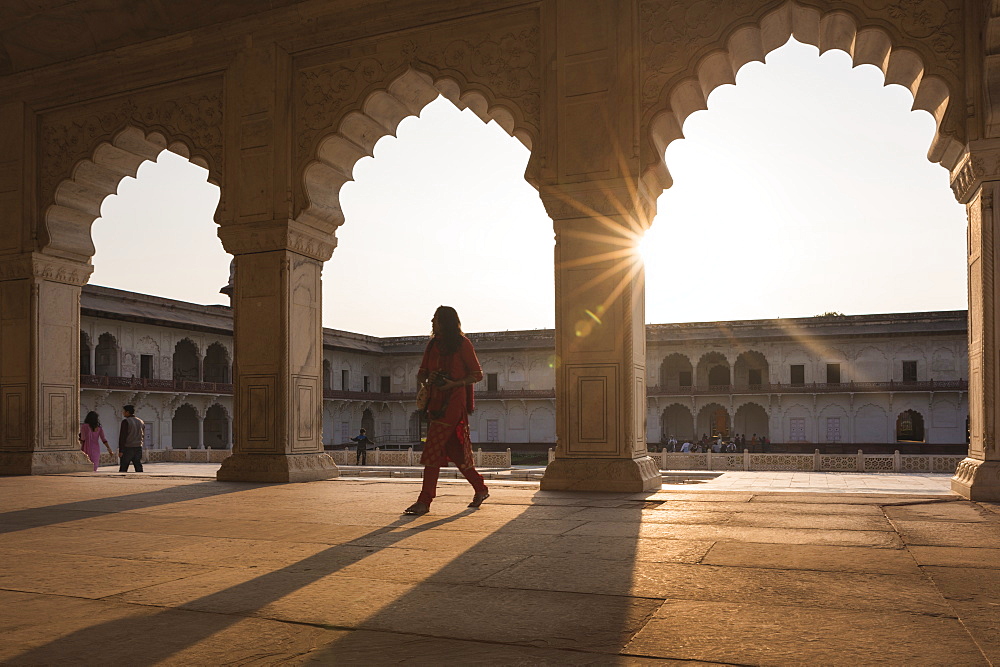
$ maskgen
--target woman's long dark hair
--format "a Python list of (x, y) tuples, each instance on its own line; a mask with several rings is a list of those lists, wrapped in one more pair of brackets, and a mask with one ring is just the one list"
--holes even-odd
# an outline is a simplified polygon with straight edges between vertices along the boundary
[(92, 430), (96, 431), (101, 425), (98, 413), (94, 411), (87, 412), (84, 422), (90, 426)]
[(459, 317), (456, 310), (451, 307), (442, 305), (437, 308), (434, 315), (436, 319), (441, 332), (439, 336), (439, 343), (441, 350), (444, 354), (453, 354), (459, 350), (461, 346), (461, 341), (463, 334)]

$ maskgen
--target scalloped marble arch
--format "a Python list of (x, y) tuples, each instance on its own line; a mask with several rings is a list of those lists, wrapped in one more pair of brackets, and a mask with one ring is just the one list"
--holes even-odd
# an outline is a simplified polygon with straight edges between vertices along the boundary
[(656, 151), (656, 161), (644, 171), (642, 179), (652, 192), (659, 193), (673, 184), (664, 158), (666, 149), (671, 142), (684, 137), (682, 127), (688, 116), (697, 111), (707, 110), (707, 98), (714, 89), (724, 84), (735, 84), (735, 74), (746, 64), (753, 61), (764, 62), (767, 54), (783, 45), (791, 36), (803, 43), (818, 47), (821, 54), (834, 49), (843, 51), (852, 57), (854, 65), (870, 64), (879, 68), (885, 76), (885, 85), (898, 84), (908, 89), (914, 97), (912, 110), (926, 110), (935, 120), (935, 135), (928, 152), (928, 159), (951, 170), (961, 157), (964, 146), (953, 138), (941, 133), (941, 124), (948, 106), (950, 93), (945, 81), (935, 76), (924, 76), (925, 67), (919, 53), (904, 47), (894, 47), (888, 34), (878, 27), (859, 27), (855, 17), (840, 9), (822, 15), (819, 10), (802, 6), (791, 1), (763, 16), (759, 24), (740, 28), (731, 34), (723, 49), (705, 56), (695, 67), (696, 75), (679, 82), (668, 92), (669, 108), (655, 114), (648, 128), (649, 138)]
[(91, 234), (92, 223), (100, 216), (101, 203), (109, 196), (116, 193), (120, 183), (127, 176), (135, 177), (140, 166), (147, 161), (155, 161), (161, 152), (168, 150), (209, 171), (209, 182), (219, 185), (207, 160), (192, 153), (185, 143), (178, 141), (170, 142), (162, 133), (155, 131), (148, 134), (136, 126), (129, 125), (98, 146), (90, 158), (80, 161), (74, 168), (71, 176), (60, 183), (56, 189), (54, 201), (43, 214), (47, 249), (70, 255), (92, 257), (96, 251)]
[(441, 94), (461, 110), (470, 109), (486, 123), (492, 120), (531, 150), (533, 140), (529, 132), (516, 124), (514, 113), (502, 104), (492, 104), (482, 92), (462, 89), (458, 81), (449, 77), (436, 79), (420, 70), (409, 68), (391, 81), (386, 88), (372, 92), (363, 103), (361, 112), (351, 112), (344, 117), (336, 130), (319, 141), (314, 160), (307, 164), (303, 172), (304, 191), (308, 202), (296, 219), (305, 224), (332, 231), (345, 222), (338, 195), (342, 186), (353, 179), (353, 167), (361, 158), (373, 156), (375, 144), (385, 136), (394, 135), (399, 124), (406, 117), (418, 115), (423, 108)]

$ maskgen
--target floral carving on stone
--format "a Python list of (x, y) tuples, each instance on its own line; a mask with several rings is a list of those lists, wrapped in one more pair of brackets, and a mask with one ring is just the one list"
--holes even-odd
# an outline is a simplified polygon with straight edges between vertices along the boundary
[(422, 56), (423, 61), (442, 70), (446, 69), (463, 74), (469, 82), (485, 85), (499, 98), (514, 101), (526, 120), (534, 127), (538, 127), (539, 107), (539, 41), (538, 28), (533, 26), (516, 31), (512, 31), (495, 38), (488, 34), (480, 36), (478, 41), (464, 39), (451, 41), (441, 50), (432, 50)]
[(168, 142), (181, 142), (188, 147), (193, 157), (202, 157), (207, 164), (214, 182), (221, 182), (223, 166), (223, 97), (221, 80), (203, 81), (194, 89), (174, 96), (166, 90), (135, 94), (41, 114), (39, 118), (40, 170), (40, 197), (43, 205), (50, 203), (60, 182), (71, 177), (74, 165), (92, 156), (100, 143), (110, 141), (113, 136), (130, 125), (141, 128), (148, 134), (155, 131), (163, 134)]
[[(445, 77), (456, 78), (461, 86), (467, 86), (487, 95), (490, 104), (502, 104), (521, 116), (516, 120), (534, 134), (539, 124), (540, 89), (539, 38), (536, 15), (532, 12), (535, 22), (529, 25), (509, 26), (497, 32), (470, 33), (465, 39), (442, 39), (433, 33), (425, 39), (388, 40), (375, 46), (375, 55), (303, 66), (296, 75), (296, 139), (297, 163), (302, 167), (313, 158), (318, 139), (336, 130), (341, 120), (351, 111), (361, 111), (368, 96), (378, 90), (386, 90), (394, 79), (401, 75), (410, 67), (430, 74), (435, 80)], [(386, 127), (386, 134), (395, 130)]]
[[(760, 24), (761, 18), (785, 4), (766, 0), (641, 0), (640, 9), (641, 89), (643, 112), (648, 116), (666, 108), (666, 99), (675, 85), (684, 79), (695, 76), (698, 63), (711, 52), (725, 50), (730, 36), (741, 27)], [(925, 75), (935, 75), (946, 81), (954, 96), (964, 90), (963, 37), (962, 0), (797, 0), (796, 6), (818, 10), (824, 15), (840, 11), (853, 17), (858, 29), (879, 28), (889, 33), (893, 46), (911, 49), (919, 54), (926, 68)], [(942, 128), (945, 133), (962, 136), (961, 115), (953, 109), (964, 110), (965, 105), (952, 102)]]

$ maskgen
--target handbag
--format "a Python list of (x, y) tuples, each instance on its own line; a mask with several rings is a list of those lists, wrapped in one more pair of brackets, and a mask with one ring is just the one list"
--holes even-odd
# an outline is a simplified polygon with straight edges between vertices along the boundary
[(418, 411), (422, 411), (426, 410), (430, 397), (430, 385), (427, 383), (422, 383), (418, 389), (416, 397), (416, 407)]

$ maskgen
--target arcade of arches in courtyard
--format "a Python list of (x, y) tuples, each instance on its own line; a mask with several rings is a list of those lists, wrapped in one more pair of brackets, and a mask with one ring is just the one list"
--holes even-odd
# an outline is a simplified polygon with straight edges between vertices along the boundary
[[(338, 197), (357, 160), (372, 153), (375, 142), (440, 94), (502, 127), (532, 150), (526, 177), (538, 190), (555, 229), (558, 448), (542, 487), (633, 491), (660, 487), (659, 470), (645, 454), (645, 378), (642, 265), (619, 252), (650, 225), (659, 193), (671, 183), (663, 152), (717, 86), (734, 83), (737, 70), (795, 37), (800, 42), (849, 53), (857, 64), (871, 64), (914, 95), (914, 107), (932, 114), (937, 128), (927, 157), (949, 169), (954, 194), (969, 210), (970, 350), (970, 450), (955, 476), (954, 489), (970, 497), (1000, 497), (994, 338), (995, 268), (981, 257), (993, 243), (993, 196), (1000, 181), (998, 86), (993, 5), (949, 0), (905, 4), (755, 0), (719, 4), (692, 0), (495, 2), (478, 9), (430, 0), (387, 5), (358, 19), (347, 4), (312, 1), (314, 22), (303, 32), (298, 8), (275, 8), (261, 0), (247, 0), (208, 14), (175, 8), (189, 23), (142, 26), (143, 12), (121, 30), (56, 41), (45, 29), (55, 19), (42, 11), (18, 38), (35, 49), (10, 49), (10, 37), (0, 38), (0, 118), (12, 138), (0, 145), (5, 209), (0, 221), (0, 305), (4, 329), (0, 365), (3, 412), (0, 470), (9, 474), (84, 469), (71, 416), (79, 395), (79, 298), (94, 250), (89, 231), (105, 196), (165, 148), (204, 166), (223, 192), (216, 218), (223, 245), (235, 257), (234, 408), (236, 447), (218, 474), (221, 480), (288, 481), (334, 477), (338, 469), (321, 450), (322, 370), (319, 285), (322, 264), (332, 256), (342, 218)], [(694, 383), (718, 386), (756, 379), (753, 359), (732, 368), (711, 356), (687, 371)], [(186, 348), (170, 351), (183, 378), (205, 375), (206, 359)], [(110, 372), (100, 353), (116, 342), (97, 339), (89, 370)], [(68, 11), (85, 12), (97, 0), (80, 0)], [(428, 21), (414, 26), (416, 4)], [(717, 410), (703, 419), (721, 426)]]

